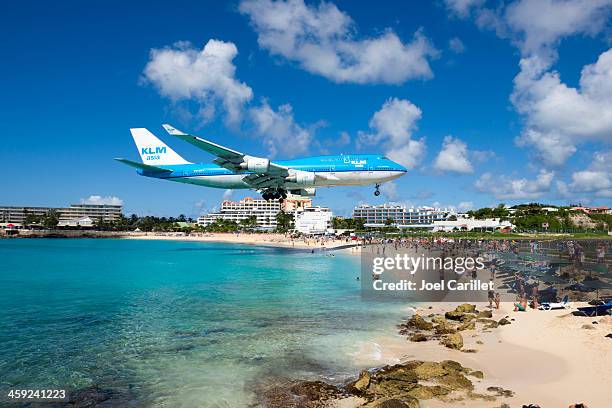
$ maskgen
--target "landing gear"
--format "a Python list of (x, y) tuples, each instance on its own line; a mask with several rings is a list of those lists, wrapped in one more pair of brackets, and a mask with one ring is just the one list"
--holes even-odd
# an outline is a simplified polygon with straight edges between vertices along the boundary
[(287, 192), (283, 189), (278, 188), (276, 189), (271, 189), (265, 190), (262, 194), (262, 198), (267, 201), (274, 200), (279, 200), (282, 204), (282, 202), (287, 196)]
[(375, 190), (374, 194), (375, 196), (379, 196), (381, 194), (380, 189), (379, 191), (380, 185), (378, 184), (375, 185)]

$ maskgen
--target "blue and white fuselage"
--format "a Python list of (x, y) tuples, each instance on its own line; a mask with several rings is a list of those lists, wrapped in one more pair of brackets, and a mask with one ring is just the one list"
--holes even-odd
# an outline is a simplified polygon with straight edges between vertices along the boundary
[(121, 159), (116, 159), (135, 168), (140, 175), (159, 179), (223, 189), (253, 189), (264, 192), (264, 197), (279, 198), (289, 191), (295, 194), (314, 195), (314, 188), (321, 187), (378, 185), (395, 179), (405, 174), (407, 169), (382, 155), (362, 154), (317, 156), (290, 160), (272, 160), (250, 156), (191, 135), (183, 133), (168, 125), (163, 125), (168, 132), (216, 156), (214, 163), (191, 163), (186, 161), (146, 129), (130, 129), (141, 155), (142, 163)]
[[(365, 185), (378, 184), (393, 180), (405, 174), (406, 169), (383, 156), (377, 155), (341, 155), (337, 156), (325, 156), (311, 157), (292, 160), (279, 160), (274, 162), (289, 169), (313, 173), (315, 177), (311, 183), (305, 182), (300, 183), (285, 181), (277, 187), (284, 187), (288, 189), (295, 189), (307, 187), (323, 187)], [(137, 170), (140, 175), (172, 181), (226, 189), (253, 189), (251, 185), (244, 181), (245, 177), (254, 173), (246, 171), (238, 174), (232, 171), (214, 164), (202, 163), (171, 165), (163, 166), (170, 171), (164, 173), (147, 171), (142, 169)]]

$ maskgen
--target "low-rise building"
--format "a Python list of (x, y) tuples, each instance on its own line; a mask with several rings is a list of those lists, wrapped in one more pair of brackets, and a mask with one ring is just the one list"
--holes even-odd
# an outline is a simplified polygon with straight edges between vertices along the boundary
[(89, 217), (93, 220), (101, 219), (106, 222), (116, 221), (122, 216), (122, 205), (92, 204), (74, 204), (68, 207), (39, 207), (17, 206), (0, 206), (0, 223), (15, 223), (24, 224), (29, 215), (31, 217), (41, 218), (45, 216), (51, 211), (55, 211), (58, 215), (60, 223), (64, 223)]
[(353, 218), (360, 218), (364, 220), (366, 227), (380, 227), (385, 226), (390, 219), (393, 225), (399, 227), (425, 226), (430, 225), (435, 222), (444, 220), (453, 215), (457, 215), (453, 210), (430, 207), (408, 207), (398, 204), (392, 204), (372, 205), (362, 204), (355, 207), (353, 211)]
[(218, 220), (232, 221), (237, 223), (252, 216), (257, 217), (257, 226), (262, 229), (270, 230), (275, 229), (277, 225), (276, 218), (277, 214), (281, 211), (281, 204), (277, 201), (273, 200), (269, 201), (247, 197), (239, 201), (222, 201), (220, 211), (200, 216), (197, 222), (199, 226), (207, 226)]
[(514, 225), (510, 221), (497, 218), (483, 219), (479, 219), (463, 217), (460, 217), (454, 220), (449, 220), (435, 221), (431, 226), (431, 230), (434, 232), (442, 231), (446, 232), (455, 231), (508, 231), (514, 229)]

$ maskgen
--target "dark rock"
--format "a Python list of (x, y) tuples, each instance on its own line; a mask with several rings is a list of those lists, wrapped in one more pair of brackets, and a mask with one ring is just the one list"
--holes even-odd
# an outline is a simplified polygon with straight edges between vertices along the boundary
[(459, 350), (463, 347), (463, 337), (458, 333), (448, 334), (443, 340), (442, 343), (448, 348)]
[(434, 315), (431, 320), (432, 322), (433, 323), (438, 324), (442, 324), (446, 323), (446, 319), (444, 316), (440, 315)]
[(441, 323), (435, 326), (434, 329), (435, 333), (438, 335), (451, 334), (456, 332), (455, 328), (451, 323), (446, 320), (445, 319), (444, 323)]
[(451, 312), (446, 312), (445, 315), (446, 319), (457, 321), (466, 322), (471, 320), (475, 318), (475, 315), (467, 313), (455, 311), (449, 311)]
[(433, 378), (440, 377), (448, 374), (449, 370), (443, 366), (443, 364), (435, 362), (425, 362), (420, 365), (414, 369), (415, 374), (419, 380), (429, 380)]
[(460, 352), (467, 353), (476, 353), (479, 351), (476, 349), (463, 349), (459, 351), (462, 351)]
[(407, 322), (405, 326), (410, 327), (420, 330), (429, 330), (433, 329), (433, 324), (424, 320), (423, 317), (418, 314), (414, 314)]
[(585, 324), (581, 326), (582, 329), (591, 330), (596, 330), (594, 329), (596, 328), (591, 325)]
[(471, 304), (466, 303), (456, 307), (455, 311), (457, 312), (464, 313), (475, 313), (476, 311), (476, 306)]
[(459, 389), (468, 390), (472, 390), (473, 386), (472, 382), (464, 375), (458, 372), (451, 372), (440, 379), (439, 382), (444, 386), (453, 390), (461, 390)]
[(481, 311), (477, 314), (477, 318), (492, 318), (493, 314), (492, 315), (492, 311), (488, 310), (483, 310), (485, 311)]
[(428, 340), (427, 336), (425, 334), (421, 333), (415, 333), (410, 337), (410, 341), (415, 342), (423, 342)]
[(457, 328), (458, 331), (470, 330), (474, 330), (475, 328), (475, 322), (471, 321), (467, 321), (459, 325)]
[(365, 391), (369, 387), (371, 378), (370, 374), (367, 370), (363, 370), (360, 374), (358, 379), (354, 382), (347, 385), (347, 389), (351, 392), (359, 395)]
[(498, 325), (507, 325), (512, 323), (508, 320), (509, 319), (503, 318), (498, 321)]
[(338, 398), (343, 395), (342, 391), (335, 386), (318, 380), (314, 381), (303, 381), (293, 385), (290, 389), (292, 393), (308, 401), (325, 401), (334, 398)]

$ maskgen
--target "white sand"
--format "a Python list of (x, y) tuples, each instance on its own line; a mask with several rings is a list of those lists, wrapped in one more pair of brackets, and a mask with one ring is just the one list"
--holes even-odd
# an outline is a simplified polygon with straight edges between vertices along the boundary
[[(485, 376), (483, 380), (470, 377), (476, 387), (475, 392), (485, 393), (488, 386), (498, 386), (514, 391), (516, 396), (509, 398), (498, 397), (495, 403), (480, 400), (445, 403), (435, 400), (422, 401), (422, 407), (488, 407), (499, 406), (503, 401), (513, 407), (536, 402), (543, 408), (556, 407), (567, 407), (576, 402), (583, 402), (590, 408), (612, 408), (612, 340), (604, 336), (612, 331), (612, 317), (589, 318), (570, 315), (572, 310), (513, 312), (512, 303), (504, 303), (499, 311), (494, 309), (493, 319), (498, 320), (506, 316), (516, 319), (510, 324), (484, 333), (480, 329), (461, 332), (464, 338), (464, 349), (477, 349), (478, 353), (466, 353), (442, 347), (436, 340), (420, 343), (414, 343), (401, 336), (373, 339), (379, 346), (380, 365), (398, 361), (417, 360), (439, 361), (447, 359), (455, 360), (470, 368), (483, 371)], [(447, 304), (436, 304), (433, 309), (423, 308), (418, 311), (423, 315), (450, 310), (455, 306)], [(594, 329), (583, 329), (582, 325), (591, 325)], [(486, 305), (477, 305), (480, 310), (486, 309)], [(362, 360), (372, 357), (361, 355)], [(594, 320), (600, 324), (591, 324)], [(482, 340), (482, 345), (475, 343)]]
[[(240, 244), (272, 246), (289, 248), (310, 249), (331, 249), (348, 245), (355, 245), (354, 241), (347, 241), (344, 239), (331, 239), (327, 238), (321, 239), (292, 239), (283, 234), (269, 233), (219, 233), (193, 234), (187, 236), (183, 234), (163, 233), (140, 233), (124, 237), (126, 239), (155, 240), (172, 240), (202, 242), (222, 242)], [(353, 253), (358, 252), (357, 248), (347, 251)]]

